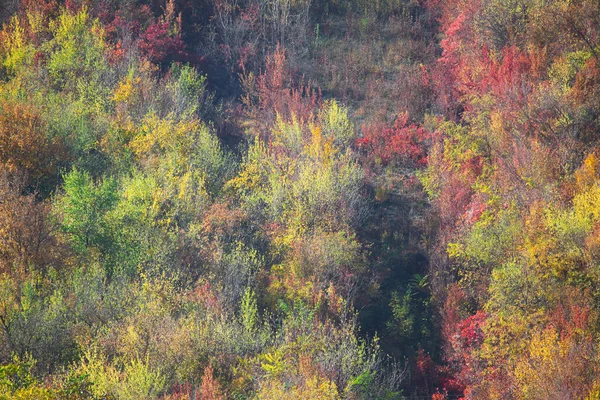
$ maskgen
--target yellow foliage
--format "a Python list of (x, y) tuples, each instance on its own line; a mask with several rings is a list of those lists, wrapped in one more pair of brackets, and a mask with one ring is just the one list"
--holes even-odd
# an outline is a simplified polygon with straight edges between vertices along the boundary
[(272, 352), (262, 355), (263, 362), (261, 362), (261, 367), (268, 376), (273, 377), (278, 377), (283, 374), (287, 370), (286, 365), (284, 357), (284, 353), (279, 349), (277, 349)]
[(529, 356), (519, 360), (515, 367), (513, 374), (523, 398), (539, 398), (545, 391), (544, 387), (546, 382), (543, 377), (557, 373), (560, 361), (565, 352), (564, 345), (560, 343), (557, 332), (551, 329), (547, 329), (543, 331), (534, 333), (529, 343), (528, 350)]
[(294, 273), (289, 271), (290, 267), (289, 265), (280, 265), (274, 266), (275, 271), (271, 271), (278, 276), (272, 279), (270, 284), (267, 289), (267, 297), (273, 300), (274, 305), (277, 299), (288, 299), (293, 303), (299, 301), (309, 304), (312, 304), (315, 293), (315, 284), (310, 280), (304, 279), (295, 275)]
[(464, 253), (464, 244), (460, 243), (448, 243), (447, 248), (447, 253), (450, 259), (457, 259), (461, 257)]
[(239, 357), (237, 361), (238, 361), (236, 366), (232, 367), (232, 370), (234, 377), (232, 380), (232, 387), (235, 392), (242, 392), (248, 389), (252, 385), (253, 377), (252, 364), (250, 358), (243, 358)]
[(26, 50), (26, 46), (25, 32), (18, 17), (14, 16), (7, 25), (6, 24), (0, 36), (0, 44), (4, 58), (3, 62), (6, 68), (12, 73), (14, 73), (26, 58), (27, 54)]
[(290, 123), (286, 122), (280, 115), (277, 115), (276, 123), (272, 130), (273, 135), (273, 139), (272, 141), (273, 147), (285, 149), (290, 152), (299, 154), (304, 149), (304, 143), (303, 126), (298, 122), (297, 118), (293, 115)]
[(593, 387), (588, 395), (585, 400), (600, 400), (600, 381), (596, 381), (598, 382), (595, 382)]
[(38, 37), (43, 34), (48, 30), (48, 22), (46, 18), (42, 12), (38, 10), (32, 9), (34, 10), (28, 10), (26, 15), (27, 17), (27, 22), (29, 30), (32, 34)]
[(270, 162), (271, 156), (263, 142), (259, 139), (250, 147), (248, 155), (239, 174), (228, 181), (224, 187), (243, 193), (252, 191), (263, 192), (266, 178), (266, 173), (274, 168)]
[(336, 155), (337, 151), (333, 144), (333, 137), (329, 137), (323, 146), (323, 156), (324, 160), (331, 160)]
[(289, 387), (282, 382), (276, 381), (270, 381), (263, 385), (257, 395), (257, 399), (262, 400), (279, 400), (283, 399), (296, 400), (335, 400), (341, 398), (334, 383), (330, 381), (313, 377), (307, 381), (304, 387), (295, 386)]
[(127, 102), (130, 98), (134, 92), (135, 86), (140, 83), (141, 79), (140, 77), (132, 78), (131, 76), (127, 76), (115, 89), (112, 99), (114, 101), (117, 103), (123, 102)]
[[(278, 349), (271, 353), (262, 356), (263, 359), (268, 360), (267, 364), (261, 363), (262, 367), (267, 373), (263, 382), (261, 383), (259, 392), (257, 394), (257, 399), (268, 400), (293, 399), (330, 400), (341, 399), (336, 386), (331, 380), (320, 375), (314, 364), (312, 357), (293, 348), (288, 348), (289, 358), (293, 363), (285, 363), (284, 358), (286, 355), (283, 350)], [(299, 378), (291, 381), (285, 378), (289, 375)]]
[(348, 117), (348, 111), (345, 107), (341, 106), (335, 101), (326, 101), (324, 105), (319, 112), (318, 119), (324, 137), (338, 148), (342, 149), (345, 148), (351, 144), (355, 135), (354, 126)]
[(40, 386), (31, 386), (27, 388), (22, 388), (9, 395), (7, 395), (0, 393), (0, 400), (53, 400), (59, 398), (50, 390)]
[(171, 121), (161, 119), (154, 115), (150, 116), (151, 117), (146, 118), (141, 128), (141, 134), (137, 135), (130, 144), (132, 150), (137, 156), (149, 155), (154, 149), (159, 150), (167, 146), (170, 140), (173, 136), (177, 136), (177, 132)]
[(262, 177), (260, 173), (260, 166), (258, 160), (253, 160), (245, 165), (241, 172), (236, 176), (227, 182), (226, 186), (240, 191), (253, 190), (260, 188)]
[(594, 153), (590, 153), (586, 158), (582, 166), (575, 172), (575, 176), (577, 184), (579, 191), (581, 191), (587, 187), (591, 185), (597, 180), (598, 174), (598, 160)]
[[(515, 310), (511, 310), (512, 312), (508, 315), (502, 315), (489, 319), (484, 326), (485, 340), (478, 355), (483, 359), (488, 361), (488, 365), (492, 366), (500, 361), (503, 363), (507, 360), (513, 360), (519, 357), (526, 349), (530, 327), (527, 322), (527, 317)], [(528, 316), (532, 320), (542, 321), (544, 317), (542, 313), (538, 312)]]
[(580, 221), (586, 221), (589, 228), (591, 228), (592, 223), (600, 220), (600, 186), (595, 185), (575, 196), (573, 200), (573, 205), (576, 218)]
[(326, 165), (332, 162), (338, 150), (334, 147), (334, 137), (330, 136), (325, 139), (323, 136), (322, 128), (319, 126), (311, 126), (311, 143), (305, 146), (305, 151), (308, 156), (317, 161), (319, 161)]
[(525, 353), (517, 361), (512, 373), (519, 394), (518, 398), (531, 399), (552, 398), (558, 388), (565, 388), (563, 395), (567, 398), (583, 398), (589, 389), (586, 375), (593, 372), (589, 351), (590, 341), (580, 334), (566, 336), (559, 334), (555, 328), (546, 328), (532, 334)]
[(321, 158), (322, 154), (322, 150), (323, 137), (321, 128), (318, 126), (312, 126), (310, 130), (312, 135), (311, 138), (311, 143), (306, 150), (308, 155), (312, 157), (317, 160)]

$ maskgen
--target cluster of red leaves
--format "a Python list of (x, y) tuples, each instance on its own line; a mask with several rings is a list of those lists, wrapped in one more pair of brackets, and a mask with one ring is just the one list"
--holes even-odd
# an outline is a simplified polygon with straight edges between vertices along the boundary
[(407, 113), (403, 113), (396, 120), (393, 126), (388, 126), (381, 124), (369, 126), (363, 128), (364, 136), (356, 141), (357, 147), (362, 150), (368, 160), (385, 166), (390, 164), (413, 168), (417, 168), (424, 167), (427, 162), (427, 151), (431, 138), (431, 133), (417, 125), (408, 123), (409, 118)]
[(133, 37), (138, 37), (142, 29), (142, 26), (146, 26), (152, 21), (153, 17), (152, 12), (149, 6), (145, 5), (138, 7), (133, 10), (115, 9), (111, 8), (107, 3), (101, 3), (96, 10), (96, 15), (102, 23), (107, 37), (112, 41), (118, 41), (119, 36), (121, 36), (125, 33), (133, 35)]
[(463, 346), (469, 349), (475, 348), (479, 346), (483, 341), (484, 337), (482, 327), (485, 322), (486, 318), (486, 314), (479, 310), (476, 314), (469, 317), (460, 323), (458, 326), (460, 334), (459, 340), (461, 341)]
[(152, 24), (141, 34), (139, 48), (144, 56), (154, 64), (160, 64), (171, 61), (185, 61), (187, 54), (185, 51), (185, 46), (181, 36), (170, 32), (170, 28), (168, 22), (161, 22), (159, 21)]
[(201, 400), (220, 400), (224, 399), (223, 391), (219, 383), (214, 376), (214, 370), (211, 364), (205, 368), (201, 383)]
[(429, 394), (433, 392), (432, 400), (442, 400), (450, 398), (455, 398), (461, 395), (464, 391), (464, 387), (456, 378), (452, 376), (451, 372), (447, 366), (443, 366), (434, 362), (429, 354), (428, 355), (421, 348), (417, 353), (417, 358), (415, 363), (415, 367), (413, 371), (413, 382), (415, 386), (421, 388), (425, 393)]
[(563, 300), (549, 313), (549, 327), (556, 330), (559, 333), (561, 340), (573, 339), (579, 337), (585, 332), (589, 332), (590, 325), (594, 323), (595, 319), (595, 315), (589, 302), (589, 294), (579, 292), (573, 289), (573, 298)]
[(515, 96), (521, 94), (515, 92), (515, 89), (519, 89), (530, 82), (529, 76), (532, 66), (532, 61), (528, 53), (519, 49), (515, 46), (506, 47), (502, 49), (500, 57), (493, 58), (488, 47), (484, 45), (481, 54), (479, 62), (481, 66), (482, 75), (479, 76), (475, 74), (469, 77), (469, 81), (465, 83), (469, 90), (478, 93), (484, 93), (491, 92), (496, 98), (508, 101), (514, 101)]
[(600, 62), (595, 58), (590, 58), (586, 63), (579, 74), (576, 76), (576, 80), (571, 97), (575, 103), (584, 104), (593, 99), (597, 99), (600, 89)]
[(50, 266), (60, 265), (60, 261), (68, 257), (67, 251), (56, 239), (53, 234), (55, 226), (50, 215), (50, 203), (38, 201), (36, 193), (22, 194), (27, 191), (25, 174), (19, 173), (9, 173), (0, 163), (0, 274), (15, 271), (22, 274), (32, 265), (43, 270)]
[(302, 79), (295, 85), (293, 75), (287, 66), (285, 53), (284, 50), (278, 47), (272, 56), (267, 57), (266, 72), (257, 78), (257, 88), (259, 95), (261, 111), (271, 110), (288, 120), (295, 117), (302, 121), (306, 121), (310, 119), (318, 105), (320, 98), (319, 94), (312, 89), (310, 83), (306, 84)]
[(443, 241), (454, 235), (458, 223), (464, 219), (463, 216), (468, 207), (471, 202), (474, 193), (473, 189), (465, 184), (461, 176), (444, 171), (445, 187), (440, 193), (440, 196), (435, 201), (435, 207), (439, 210), (440, 226), (440, 237)]
[(465, 14), (460, 14), (461, 15), (449, 25), (445, 31), (446, 38), (440, 43), (443, 50), (442, 56), (434, 66), (432, 70), (432, 81), (437, 100), (444, 110), (448, 115), (455, 111), (458, 106), (460, 93), (456, 84), (462, 65), (460, 51), (459, 53), (460, 43), (455, 37), (462, 31), (466, 19)]
[(197, 284), (195, 288), (188, 295), (188, 300), (192, 301), (201, 305), (206, 309), (216, 313), (223, 312), (222, 304), (219, 300), (214, 288), (209, 282), (203, 282)]
[(462, 215), (462, 221), (467, 225), (471, 225), (479, 220), (484, 211), (487, 209), (487, 203), (478, 198), (474, 198), (478, 196), (474, 196), (473, 200), (471, 202), (467, 208), (466, 212)]
[(214, 376), (214, 368), (210, 365), (206, 367), (205, 366), (199, 390), (195, 385), (194, 385), (189, 382), (182, 384), (175, 384), (169, 391), (168, 398), (174, 400), (221, 400), (225, 398), (222, 387), (219, 382)]
[(483, 368), (481, 361), (477, 359), (473, 352), (480, 347), (484, 340), (483, 326), (488, 316), (483, 312), (479, 310), (476, 314), (468, 317), (457, 324), (455, 332), (447, 339), (452, 349), (449, 353), (447, 352), (446, 357), (449, 362), (448, 369), (449, 382), (452, 382), (456, 388), (464, 389), (462, 391), (466, 396), (477, 381), (480, 372)]

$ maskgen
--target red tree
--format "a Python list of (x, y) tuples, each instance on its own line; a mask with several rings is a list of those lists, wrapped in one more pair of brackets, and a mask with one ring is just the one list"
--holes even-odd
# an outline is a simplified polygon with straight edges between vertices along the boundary
[(431, 137), (431, 133), (417, 125), (408, 123), (409, 118), (407, 113), (403, 113), (396, 120), (393, 126), (387, 126), (383, 124), (378, 124), (363, 128), (364, 136), (356, 141), (357, 147), (363, 151), (367, 160), (378, 164), (387, 165), (394, 164), (412, 168), (417, 168), (425, 166), (427, 162), (427, 151)]

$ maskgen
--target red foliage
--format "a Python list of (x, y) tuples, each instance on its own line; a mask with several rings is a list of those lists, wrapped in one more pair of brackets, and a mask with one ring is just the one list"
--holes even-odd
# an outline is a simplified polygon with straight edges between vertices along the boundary
[(365, 153), (367, 160), (376, 162), (384, 165), (397, 164), (407, 167), (416, 168), (425, 166), (427, 162), (427, 150), (431, 138), (431, 134), (423, 128), (414, 124), (408, 124), (408, 113), (403, 113), (396, 120), (392, 127), (379, 124), (367, 127), (363, 127), (364, 136), (356, 141), (356, 146)]
[(40, 13), (44, 17), (55, 17), (59, 11), (59, 5), (57, 1), (53, 0), (21, 0), (19, 3), (19, 16), (21, 21), (27, 21), (26, 16), (27, 12), (36, 12)]
[(182, 384), (176, 383), (169, 391), (168, 399), (173, 400), (200, 400), (200, 392), (196, 390), (192, 384), (188, 382)]
[[(449, 365), (445, 378), (441, 384), (443, 389), (457, 393), (463, 392), (467, 395), (469, 388), (475, 385), (483, 367), (480, 360), (473, 356), (473, 351), (483, 344), (484, 336), (482, 328), (487, 318), (486, 314), (479, 310), (475, 315), (470, 316), (456, 324), (455, 321), (445, 321), (444, 332), (446, 340), (449, 341), (446, 351), (446, 357)], [(450, 332), (452, 329), (454, 325), (454, 331)]]
[(432, 395), (431, 400), (444, 400), (448, 399), (448, 398), (447, 394), (443, 393), (442, 393), (438, 391)]
[(47, 126), (40, 109), (29, 104), (11, 101), (0, 100), (0, 166), (11, 172), (21, 171), (25, 173), (29, 179), (31, 184), (37, 184), (51, 177), (55, 176), (61, 165), (69, 159), (68, 151), (63, 141), (59, 138), (48, 138), (47, 133)]
[(562, 340), (575, 338), (585, 332), (589, 332), (590, 326), (595, 320), (593, 313), (589, 294), (581, 292), (577, 290), (571, 290), (567, 292), (571, 295), (565, 297), (549, 315), (550, 327), (557, 330)]
[(532, 77), (539, 75), (544, 59), (544, 51), (523, 51), (515, 46), (504, 47), (499, 53), (492, 53), (485, 42), (485, 37), (472, 28), (476, 25), (473, 20), (473, 16), (481, 12), (481, 1), (475, 0), (458, 3), (441, 0), (431, 0), (429, 6), (441, 8), (440, 22), (444, 36), (440, 43), (442, 54), (437, 63), (431, 70), (431, 78), (439, 105), (450, 119), (460, 119), (460, 111), (465, 95), (481, 95), (489, 92), (500, 99), (502, 104), (523, 106), (525, 98), (531, 91)]
[(310, 82), (305, 84), (303, 78), (294, 85), (294, 80), (291, 73), (287, 67), (285, 54), (284, 50), (278, 47), (272, 56), (267, 58), (266, 72), (257, 78), (257, 85), (260, 99), (264, 106), (263, 109), (269, 108), (281, 116), (285, 119), (290, 119), (294, 116), (302, 121), (306, 121), (310, 119), (320, 100), (320, 95), (313, 90), (310, 86)]
[(476, 66), (474, 62), (476, 56), (472, 49), (477, 47), (477, 36), (473, 34), (474, 18), (481, 5), (479, 0), (473, 0), (458, 3), (450, 0), (426, 0), (427, 5), (434, 15), (438, 15), (438, 20), (443, 37), (440, 43), (442, 54), (438, 61), (431, 69), (431, 79), (437, 98), (438, 105), (449, 119), (456, 120), (460, 119), (461, 107), (461, 97), (465, 94), (462, 84), (471, 73), (472, 68)]
[(470, 225), (478, 221), (483, 213), (487, 208), (487, 203), (475, 200), (470, 203), (469, 207), (463, 217), (465, 223)]
[(416, 387), (423, 388), (428, 393), (430, 393), (433, 387), (437, 386), (439, 382), (439, 366), (434, 363), (429, 354), (426, 354), (423, 349), (418, 349), (417, 356), (413, 373), (413, 382)]
[(201, 304), (205, 309), (213, 311), (216, 313), (222, 312), (222, 306), (215, 292), (209, 282), (200, 283), (188, 294), (188, 300), (194, 302)]
[[(430, 68), (431, 80), (437, 95), (438, 105), (448, 118), (474, 128), (471, 134), (484, 136), (483, 144), (471, 148), (476, 156), (469, 158), (469, 154), (450, 160), (443, 146), (433, 148), (429, 161), (436, 182), (434, 204), (439, 216), (436, 238), (444, 252), (447, 244), (480, 218), (486, 207), (489, 193), (499, 195), (505, 208), (510, 204), (527, 210), (533, 203), (553, 204), (556, 193), (550, 186), (568, 179), (569, 166), (589, 148), (593, 148), (599, 125), (597, 98), (599, 93), (600, 69), (596, 49), (598, 38), (595, 28), (599, 24), (586, 22), (597, 16), (597, 2), (576, 2), (564, 9), (549, 7), (539, 15), (529, 12), (528, 19), (509, 28), (506, 39), (497, 34), (501, 40), (491, 40), (496, 28), (484, 28), (502, 18), (509, 22), (507, 11), (517, 12), (513, 5), (504, 10), (499, 10), (480, 0), (455, 1), (447, 0), (426, 0), (427, 5), (437, 17), (443, 34), (440, 45), (442, 53), (435, 66)], [(446, 359), (456, 376), (473, 398), (486, 398), (483, 387), (493, 385), (499, 394), (509, 390), (510, 368), (503, 360), (494, 360), (493, 364), (481, 359), (476, 350), (483, 344), (486, 315), (481, 311), (468, 317), (461, 315), (458, 303), (464, 300), (465, 294), (452, 286), (442, 313)], [(591, 370), (592, 345), (591, 334), (596, 316), (592, 305), (576, 300), (586, 295), (568, 291), (555, 295), (561, 298), (559, 305), (545, 314), (550, 322), (547, 328), (558, 333), (567, 354), (555, 359), (562, 372)], [(485, 284), (465, 279), (466, 286), (475, 293), (485, 291)], [(479, 189), (475, 184), (479, 176), (491, 186), (491, 192), (476, 193)], [(575, 49), (592, 52), (580, 59), (570, 58)], [(562, 79), (571, 89), (566, 94), (557, 89)], [(558, 195), (570, 199), (573, 189), (565, 185), (559, 189), (570, 193)], [(562, 374), (570, 377), (555, 380), (561, 382), (571, 379), (570, 374)], [(442, 144), (449, 144), (453, 138), (444, 138)], [(444, 393), (441, 389), (435, 396), (443, 399)], [(488, 176), (481, 176), (485, 164)], [(424, 359), (418, 369), (428, 365)], [(581, 396), (562, 396), (567, 399)]]
[(179, 34), (170, 33), (169, 22), (158, 22), (152, 24), (141, 34), (139, 46), (142, 53), (147, 59), (156, 64), (161, 64), (172, 61), (185, 61), (188, 56), (185, 50), (185, 46)]
[(459, 15), (445, 31), (445, 37), (440, 44), (443, 50), (442, 55), (435, 66), (433, 67), (431, 79), (438, 99), (438, 103), (449, 116), (455, 111), (458, 106), (460, 95), (456, 84), (461, 67), (460, 42), (456, 37), (462, 30), (465, 23), (466, 17), (464, 13)]
[(575, 103), (583, 104), (588, 102), (593, 99), (597, 99), (598, 93), (600, 89), (600, 62), (595, 58), (590, 58), (586, 63), (580, 72), (576, 75), (576, 80), (571, 97)]
[(465, 177), (453, 173), (450, 169), (446, 169), (441, 172), (444, 188), (440, 193), (439, 197), (433, 201), (439, 211), (440, 225), (440, 243), (448, 243), (450, 237), (456, 233), (457, 224), (461, 222), (474, 194), (471, 184), (475, 182), (475, 179), (468, 179), (465, 184)]
[(456, 398), (463, 395), (464, 387), (453, 375), (449, 367), (437, 364), (432, 360), (430, 356), (421, 349), (417, 352), (417, 358), (415, 363), (415, 367), (413, 371), (413, 380), (412, 382), (414, 386), (422, 389), (424, 393), (431, 394), (435, 389), (435, 393), (431, 399), (446, 399), (450, 396), (452, 398)]
[(115, 41), (125, 34), (132, 34), (134, 38), (140, 36), (141, 27), (149, 24), (153, 19), (151, 11), (147, 5), (143, 5), (132, 10), (112, 10), (106, 3), (102, 3), (98, 8), (96, 12), (99, 19), (103, 24), (105, 32), (108, 38)]
[[(37, 30), (31, 28), (28, 13), (38, 14), (43, 24), (47, 24), (50, 19), (57, 17), (60, 11), (60, 7), (56, 0), (20, 0), (17, 15), (26, 37), (28, 41), (37, 46), (46, 38), (40, 36), (48, 35), (48, 32), (40, 32)], [(0, 32), (0, 43), (5, 40)], [(38, 62), (39, 58), (34, 61)]]
[(475, 315), (469, 317), (460, 323), (458, 327), (460, 334), (460, 339), (464, 348), (471, 349), (479, 346), (483, 341), (484, 337), (482, 329), (482, 325), (484, 324), (487, 317), (486, 314), (479, 310)]
[(201, 383), (201, 393), (200, 400), (219, 400), (224, 399), (223, 393), (219, 383), (214, 377), (214, 372), (213, 368), (210, 364), (209, 366), (205, 368)]
[(68, 255), (57, 241), (54, 235), (56, 227), (50, 216), (50, 203), (37, 201), (35, 193), (25, 195), (21, 194), (26, 191), (26, 181), (22, 173), (10, 173), (0, 165), (0, 273), (10, 273), (13, 269), (21, 273), (32, 267), (43, 270), (50, 266), (58, 266)]
[(486, 93), (490, 93), (494, 95), (504, 107), (511, 106), (522, 107), (525, 103), (528, 95), (531, 91), (531, 82), (530, 75), (532, 71), (532, 59), (528, 53), (519, 49), (515, 46), (505, 47), (497, 58), (493, 58), (488, 47), (484, 45), (481, 51), (481, 54), (476, 62), (480, 66), (476, 69), (482, 73), (471, 73), (464, 81), (464, 92), (476, 94), (480, 95)]
[(82, 5), (79, 1), (75, 0), (65, 0), (65, 8), (70, 11), (73, 12), (78, 12), (80, 9)]
[[(467, 300), (467, 297), (463, 289), (460, 288), (457, 284), (453, 284), (448, 288), (445, 302), (442, 311), (443, 323), (442, 330), (443, 336), (447, 341), (453, 336), (456, 331), (458, 326), (463, 319), (462, 312), (463, 307)], [(447, 347), (446, 352), (451, 351)]]
[(244, 78), (244, 83), (246, 94), (243, 100), (248, 109), (247, 114), (258, 125), (262, 135), (266, 137), (269, 133), (269, 129), (278, 114), (284, 121), (290, 121), (294, 118), (306, 122), (314, 119), (314, 113), (321, 102), (321, 92), (312, 88), (310, 82), (305, 82), (304, 78), (296, 79), (288, 66), (284, 49), (277, 46), (275, 52), (267, 57), (265, 71), (255, 78), (251, 73)]

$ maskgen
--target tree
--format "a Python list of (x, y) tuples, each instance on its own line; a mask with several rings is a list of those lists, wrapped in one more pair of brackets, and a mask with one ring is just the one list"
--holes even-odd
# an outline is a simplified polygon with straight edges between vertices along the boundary
[(19, 189), (32, 191), (38, 189), (42, 195), (46, 195), (58, 181), (59, 168), (64, 166), (69, 157), (67, 150), (60, 137), (48, 137), (47, 124), (38, 108), (32, 105), (12, 100), (0, 100), (0, 163), (5, 173), (12, 173), (26, 178), (26, 186)]
[[(66, 236), (68, 241), (76, 252), (84, 257), (90, 256), (103, 258), (110, 263), (110, 259), (116, 250), (115, 236), (106, 214), (115, 208), (118, 200), (117, 183), (115, 179), (108, 178), (99, 183), (94, 183), (90, 175), (86, 172), (74, 169), (64, 177), (64, 193), (56, 199), (56, 212), (61, 224), (61, 230)], [(107, 273), (110, 277), (113, 267), (109, 263)]]

